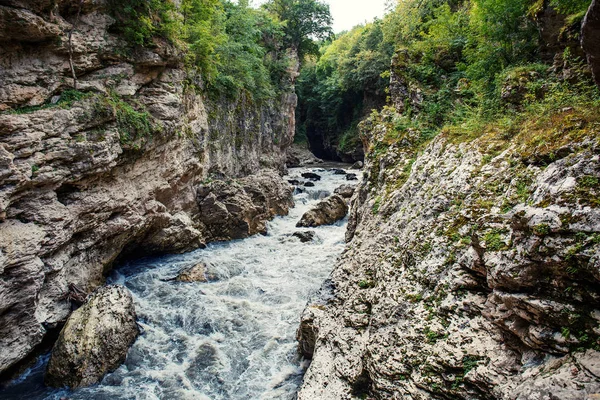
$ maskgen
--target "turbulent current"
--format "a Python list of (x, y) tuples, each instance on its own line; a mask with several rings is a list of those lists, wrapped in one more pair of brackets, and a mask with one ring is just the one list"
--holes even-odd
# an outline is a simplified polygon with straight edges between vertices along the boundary
[[(307, 230), (294, 227), (302, 214), (345, 181), (346, 176), (315, 170), (324, 178), (304, 192), (295, 194), (296, 205), (288, 216), (275, 218), (268, 226), (268, 234), (232, 242), (213, 244), (204, 249), (185, 254), (139, 260), (122, 266), (113, 272), (108, 282), (124, 284), (133, 294), (139, 323), (143, 332), (130, 350), (125, 364), (104, 378), (100, 385), (74, 391), (47, 389), (42, 382), (47, 355), (40, 357), (37, 364), (0, 391), (0, 398), (13, 399), (292, 399), (297, 391), (306, 366), (298, 355), (295, 335), (301, 313), (307, 301), (327, 277), (344, 247), (344, 220), (335, 225), (316, 228), (315, 241), (302, 243), (292, 233)], [(200, 262), (206, 262), (216, 281), (209, 283), (180, 283), (172, 280), (180, 270)], [(288, 178), (303, 180), (300, 175), (305, 169), (294, 169)]]

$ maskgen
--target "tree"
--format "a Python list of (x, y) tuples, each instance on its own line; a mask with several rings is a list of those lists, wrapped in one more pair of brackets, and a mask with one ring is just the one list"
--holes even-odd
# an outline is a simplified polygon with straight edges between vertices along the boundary
[(330, 12), (329, 5), (325, 4), (318, 0), (270, 0), (265, 6), (269, 11), (277, 15), (284, 24), (285, 37), (286, 45), (297, 50), (301, 60), (307, 55), (311, 54), (314, 55), (319, 55), (319, 48), (314, 39), (328, 39), (333, 33), (331, 28), (332, 20)]

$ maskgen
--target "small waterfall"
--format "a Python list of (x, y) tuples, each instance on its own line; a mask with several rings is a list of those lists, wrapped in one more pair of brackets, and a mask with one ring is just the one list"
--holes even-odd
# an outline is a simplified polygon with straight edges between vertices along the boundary
[[(39, 362), (8, 387), (0, 390), (0, 397), (4, 399), (140, 399), (216, 399), (293, 399), (302, 379), (306, 364), (298, 356), (295, 335), (301, 313), (308, 300), (328, 276), (344, 247), (345, 221), (311, 230), (316, 232), (315, 241), (303, 243), (291, 234), (307, 230), (294, 227), (302, 215), (325, 195), (346, 182), (345, 176), (318, 169), (294, 169), (288, 178), (303, 182), (302, 173), (310, 171), (323, 176), (313, 187), (303, 187), (295, 193), (296, 206), (287, 217), (278, 217), (268, 224), (268, 234), (232, 242), (211, 244), (206, 248), (186, 254), (139, 260), (122, 266), (114, 271), (108, 281), (126, 285), (134, 295), (139, 323), (144, 331), (130, 350), (125, 364), (105, 378), (99, 385), (74, 391), (48, 389), (43, 386), (42, 379), (47, 356), (41, 357)], [(210, 277), (210, 283), (183, 283), (172, 280), (180, 270), (201, 262), (206, 263)]]

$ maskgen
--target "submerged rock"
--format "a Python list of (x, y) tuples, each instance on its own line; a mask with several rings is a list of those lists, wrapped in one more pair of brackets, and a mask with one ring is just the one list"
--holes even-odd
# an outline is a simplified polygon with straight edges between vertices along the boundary
[(351, 198), (354, 193), (355, 190), (355, 186), (349, 185), (341, 185), (341, 186), (335, 189), (334, 193), (337, 194), (346, 199)]
[(310, 172), (307, 172), (302, 174), (302, 175), (305, 179), (309, 179), (313, 181), (319, 181), (321, 180), (321, 176), (315, 173)]
[(312, 182), (308, 181), (304, 183), (304, 186), (307, 187), (315, 187), (315, 184)]
[(348, 173), (345, 170), (341, 169), (331, 169), (331, 172), (335, 173), (333, 174), (336, 175), (345, 175)]
[(125, 361), (128, 349), (132, 345), (139, 333), (133, 301), (130, 292), (123, 286), (115, 285), (101, 288), (91, 295), (83, 306), (72, 313), (62, 330), (58, 339), (53, 349), (46, 373), (45, 382), (48, 386), (77, 388), (92, 385), (100, 381), (106, 374), (115, 370)]
[(313, 231), (306, 231), (302, 232), (295, 232), (292, 236), (299, 238), (302, 243), (305, 243), (313, 241), (315, 237), (316, 233)]
[(312, 209), (304, 214), (296, 226), (299, 227), (314, 227), (331, 224), (344, 218), (348, 211), (348, 207), (342, 197), (336, 194), (334, 194), (319, 203)]

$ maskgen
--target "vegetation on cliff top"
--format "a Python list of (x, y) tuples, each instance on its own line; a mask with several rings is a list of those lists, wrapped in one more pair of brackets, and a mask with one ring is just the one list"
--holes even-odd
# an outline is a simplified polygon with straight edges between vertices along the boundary
[(163, 0), (109, 0), (113, 15), (119, 23), (114, 25), (114, 29), (121, 32), (132, 46), (154, 47), (158, 39), (167, 40), (185, 53), (187, 66), (199, 71), (205, 86), (214, 93), (235, 97), (244, 92), (250, 94), (256, 100), (272, 99), (279, 91), (289, 89), (289, 78), (287, 72), (291, 62), (289, 50), (294, 50), (301, 56), (318, 53), (318, 47), (312, 40), (327, 38), (330, 34), (331, 17), (327, 5), (318, 0), (270, 0), (258, 10), (250, 6), (248, 0), (233, 1), (225, 0), (183, 0), (179, 3)]
[[(360, 144), (356, 124), (385, 102), (393, 106), (394, 112), (391, 134), (402, 138), (409, 130), (414, 137), (415, 132), (425, 141), (443, 131), (449, 131), (464, 138), (473, 138), (490, 129), (514, 129), (524, 120), (554, 113), (564, 107), (599, 108), (600, 96), (587, 69), (579, 42), (580, 25), (590, 0), (471, 0), (455, 1), (433, 0), (403, 0), (381, 20), (341, 34), (332, 42), (322, 42), (320, 57), (306, 63), (301, 72), (298, 89), (300, 99), (298, 129), (299, 136), (326, 137), (340, 153)], [(555, 17), (543, 10), (556, 10)], [(387, 89), (391, 73), (394, 83)], [(547, 41), (549, 35), (554, 42), (551, 46)]]

